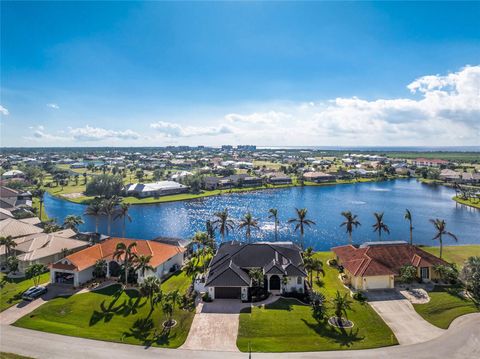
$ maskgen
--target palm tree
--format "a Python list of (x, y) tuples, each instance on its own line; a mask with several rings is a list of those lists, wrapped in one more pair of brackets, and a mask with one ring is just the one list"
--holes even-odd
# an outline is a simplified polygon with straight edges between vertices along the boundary
[(322, 275), (325, 275), (325, 273), (323, 269), (323, 263), (320, 259), (316, 258), (314, 258), (312, 262), (311, 270), (316, 272), (316, 276), (317, 282), (319, 279), (319, 274), (322, 273)]
[(201, 256), (199, 257), (203, 260), (202, 261), (203, 272), (205, 272), (206, 264), (206, 252), (208, 247), (212, 246), (212, 240), (208, 235), (206, 232), (197, 231), (192, 240), (192, 242), (196, 244), (200, 249)]
[(240, 222), (238, 226), (239, 230), (240, 229), (246, 228), (246, 234), (247, 242), (250, 243), (251, 241), (251, 232), (252, 228), (259, 229), (258, 221), (254, 218), (250, 212), (248, 212)]
[(223, 243), (225, 239), (225, 235), (228, 235), (229, 231), (233, 230), (234, 226), (234, 221), (230, 219), (229, 218), (228, 211), (226, 208), (222, 211), (214, 213), (216, 218), (212, 223), (213, 227), (217, 230), (218, 230), (222, 238), (222, 243)]
[(306, 208), (300, 209), (296, 208), (296, 211), (297, 217), (289, 220), (288, 223), (295, 223), (295, 231), (299, 230), (300, 232), (300, 236), (301, 246), (303, 250), (304, 248), (304, 234), (305, 226), (311, 227), (309, 226), (314, 225), (315, 225), (315, 222), (306, 218), (308, 210)]
[(125, 238), (126, 226), (126, 220), (128, 219), (129, 222), (132, 222), (132, 219), (128, 212), (129, 212), (129, 210), (130, 204), (126, 203), (121, 203), (120, 207), (118, 211), (118, 212), (114, 218), (114, 220), (120, 219), (124, 219), (123, 220), (122, 237)]
[(45, 190), (43, 189), (37, 189), (35, 192), (35, 196), (38, 197), (39, 203), (39, 218), (41, 222), (42, 220), (42, 211), (43, 207)]
[(12, 249), (17, 246), (17, 244), (12, 237), (13, 236), (8, 236), (4, 237), (0, 237), (0, 245), (6, 246), (5, 247), (5, 253), (7, 258), (9, 258), (12, 254)]
[(377, 222), (373, 225), (371, 226), (374, 228), (374, 232), (378, 232), (379, 236), (379, 240), (381, 240), (381, 237), (382, 231), (386, 232), (388, 235), (390, 232), (389, 228), (383, 221), (384, 212), (378, 213), (379, 212), (375, 212), (374, 214), (376, 221)]
[(111, 218), (114, 213), (116, 208), (119, 203), (119, 201), (118, 197), (114, 195), (110, 198), (102, 200), (102, 210), (103, 214), (107, 215), (108, 219), (107, 226), (107, 233), (109, 237), (111, 233)]
[(190, 277), (192, 277), (192, 283), (196, 276), (199, 272), (200, 271), (199, 268), (195, 262), (196, 261), (190, 260), (185, 264), (185, 265), (183, 269), (184, 270), (186, 275)]
[(346, 293), (342, 296), (338, 290), (337, 290), (335, 298), (332, 300), (334, 308), (335, 316), (339, 319), (341, 319), (343, 313), (345, 316), (346, 319), (347, 317), (347, 310), (351, 309), (351, 305), (352, 301), (348, 298), (349, 293)]
[(166, 298), (167, 302), (170, 302), (172, 306), (172, 309), (174, 312), (176, 305), (180, 303), (181, 297), (180, 293), (178, 289), (175, 290), (170, 292), (166, 295)]
[(141, 255), (137, 257), (135, 261), (135, 270), (140, 272), (143, 278), (144, 276), (145, 278), (145, 274), (146, 270), (154, 272), (156, 270), (150, 264), (150, 263), (152, 256), (150, 255)]
[(161, 283), (158, 278), (154, 276), (146, 277), (140, 287), (140, 291), (142, 295), (148, 298), (150, 305), (150, 313), (153, 312), (154, 307), (157, 303), (157, 299), (161, 296)]
[(452, 238), (456, 241), (458, 241), (458, 240), (457, 236), (452, 233), (448, 231), (446, 231), (446, 224), (445, 220), (435, 219), (430, 219), (430, 222), (434, 225), (435, 229), (437, 232), (434, 238), (432, 239), (438, 239), (440, 244), (440, 250), (439, 257), (442, 258), (443, 245), (443, 241), (442, 238), (444, 235), (448, 236)]
[(117, 244), (116, 249), (114, 253), (113, 258), (119, 260), (123, 260), (124, 267), (125, 273), (125, 285), (129, 284), (128, 283), (128, 279), (129, 267), (135, 263), (137, 256), (133, 251), (137, 244), (136, 242), (132, 242), (127, 246), (125, 243), (121, 242)]
[(99, 217), (104, 213), (103, 210), (103, 206), (101, 202), (97, 199), (88, 205), (88, 206), (85, 211), (85, 215), (94, 217), (95, 219), (95, 233), (98, 233)]
[(278, 241), (278, 226), (279, 222), (278, 217), (278, 211), (276, 208), (272, 208), (268, 210), (270, 214), (268, 218), (272, 218), (274, 220), (275, 232), (275, 241)]
[(410, 239), (410, 245), (413, 245), (413, 230), (412, 217), (411, 213), (409, 209), (406, 209), (406, 211), (404, 215), (405, 220), (409, 221)]
[(313, 287), (313, 265), (314, 261), (313, 257), (305, 257), (304, 260), (304, 267), (307, 272), (309, 275), (309, 281), (308, 281), (311, 287)]
[(303, 257), (306, 258), (311, 258), (313, 256), (314, 252), (312, 247), (309, 247), (305, 249), (303, 253)]
[(353, 229), (357, 227), (362, 224), (357, 220), (357, 215), (353, 215), (350, 211), (345, 211), (340, 214), (344, 217), (345, 217), (345, 221), (339, 226), (345, 226), (346, 228), (346, 232), (348, 233), (349, 237), (349, 243), (352, 244), (352, 235)]
[(84, 223), (83, 219), (79, 216), (75, 215), (69, 215), (64, 219), (63, 226), (64, 228), (68, 228), (74, 230), (76, 233), (78, 229), (78, 226)]

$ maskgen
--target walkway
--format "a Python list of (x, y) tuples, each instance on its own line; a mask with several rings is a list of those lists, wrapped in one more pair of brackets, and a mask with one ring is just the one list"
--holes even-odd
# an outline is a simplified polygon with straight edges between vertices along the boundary
[(391, 328), (400, 344), (405, 345), (425, 342), (438, 337), (444, 333), (444, 330), (437, 327), (424, 320), (415, 310), (412, 304), (403, 296), (395, 290), (387, 290), (383, 291), (371, 291), (367, 293), (368, 302), (376, 312), (380, 315), (387, 325)]
[[(105, 358), (130, 359), (134, 357), (150, 359), (158, 358), (167, 359), (187, 358), (210, 359), (245, 359), (249, 355), (245, 353), (202, 351), (174, 350), (170, 349), (150, 348), (139, 346), (106, 342), (65, 336), (1, 325), (0, 330), (0, 345), (3, 352), (13, 352), (23, 355), (43, 359), (61, 359), (65, 358), (74, 359), (94, 359)], [(335, 351), (330, 352), (286, 353), (252, 353), (252, 359), (284, 359), (288, 358), (299, 359), (321, 359), (325, 358), (338, 359), (347, 359), (358, 358), (363, 359), (380, 358), (399, 359), (410, 358), (421, 359), (440, 358), (459, 359), (480, 357), (480, 313), (475, 313), (458, 318), (454, 321), (446, 332), (436, 339), (420, 344), (395, 346), (376, 349)]]
[[(196, 313), (187, 338), (181, 349), (192, 350), (239, 352), (236, 343), (239, 325), (239, 314), (242, 309), (250, 307), (252, 304), (248, 303), (243, 303), (239, 300), (231, 299), (217, 299), (210, 303), (199, 303), (196, 308)], [(258, 306), (268, 304), (275, 301), (280, 297), (270, 296), (266, 301), (253, 304)]]

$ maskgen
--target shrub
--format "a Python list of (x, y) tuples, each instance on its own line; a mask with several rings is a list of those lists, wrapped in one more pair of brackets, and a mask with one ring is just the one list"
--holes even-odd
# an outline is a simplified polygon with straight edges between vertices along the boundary
[(455, 264), (449, 264), (445, 265), (437, 265), (433, 268), (443, 282), (447, 283), (454, 284), (458, 281), (459, 272)]
[(404, 265), (404, 266), (400, 268), (400, 280), (405, 283), (410, 283), (414, 281), (417, 277), (417, 268), (411, 265)]
[(329, 265), (333, 267), (335, 267), (339, 264), (338, 263), (336, 259), (330, 259), (328, 262)]
[(353, 299), (354, 299), (362, 303), (364, 303), (367, 299), (363, 292), (359, 291), (353, 294)]
[(208, 292), (205, 292), (202, 297), (202, 300), (205, 302), (212, 302), (212, 301), (211, 297), (210, 297)]

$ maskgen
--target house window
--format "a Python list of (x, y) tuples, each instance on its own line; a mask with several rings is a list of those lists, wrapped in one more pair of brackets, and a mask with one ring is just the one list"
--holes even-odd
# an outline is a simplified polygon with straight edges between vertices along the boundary
[(297, 277), (297, 285), (301, 285), (302, 283), (302, 277), (298, 276), (300, 277)]

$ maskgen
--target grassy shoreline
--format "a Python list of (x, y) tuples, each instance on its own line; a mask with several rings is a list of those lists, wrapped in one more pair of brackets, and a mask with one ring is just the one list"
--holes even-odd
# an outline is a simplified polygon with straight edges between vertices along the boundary
[[(270, 185), (255, 187), (236, 188), (221, 190), (217, 190), (203, 191), (197, 194), (188, 193), (158, 197), (138, 198), (130, 196), (131, 197), (124, 197), (124, 203), (128, 203), (132, 205), (144, 205), (192, 200), (206, 197), (217, 196), (234, 193), (238, 193), (276, 189), (281, 189), (295, 187), (302, 187), (301, 184), (295, 182), (291, 184), (277, 185)], [(334, 182), (315, 183), (313, 182), (305, 182), (303, 186), (329, 186), (375, 182), (380, 182), (398, 179), (403, 179), (400, 177), (394, 177), (386, 179), (370, 178), (364, 178), (356, 180), (338, 180)], [(57, 198), (79, 204), (88, 204), (95, 198), (92, 196), (88, 196), (70, 197), (64, 196), (75, 192), (67, 191), (59, 193), (57, 186), (53, 188), (45, 188), (50, 195)]]
[(465, 200), (460, 198), (456, 196), (452, 197), (452, 199), (456, 202), (460, 204), (468, 206), (473, 208), (480, 209), (480, 201), (474, 203), (471, 199)]

